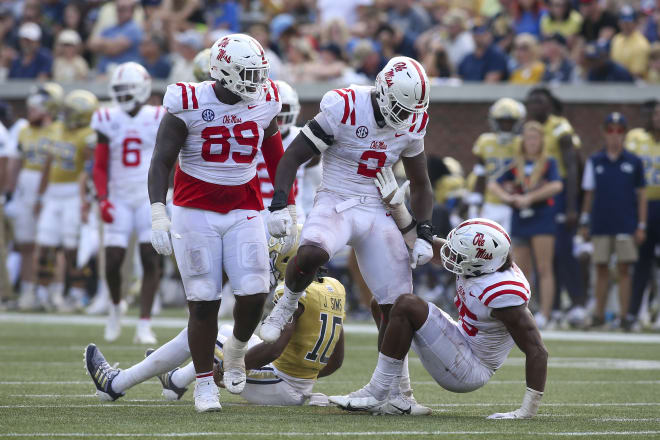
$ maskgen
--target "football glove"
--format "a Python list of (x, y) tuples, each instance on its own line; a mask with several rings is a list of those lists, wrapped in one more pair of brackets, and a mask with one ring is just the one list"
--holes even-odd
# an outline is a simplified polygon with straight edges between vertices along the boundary
[(413, 269), (419, 266), (423, 265), (427, 263), (432, 259), (433, 255), (433, 249), (431, 244), (427, 241), (418, 237), (415, 241), (413, 249), (411, 255), (411, 268)]
[(281, 210), (271, 211), (267, 219), (267, 228), (269, 233), (272, 237), (279, 238), (291, 235), (293, 220), (288, 209), (279, 209)]
[(171, 224), (166, 211), (165, 204), (158, 202), (151, 204), (152, 227), (151, 240), (152, 245), (158, 254), (165, 255), (172, 255), (172, 246), (170, 238), (170, 230)]
[(105, 200), (100, 201), (99, 206), (100, 211), (103, 222), (108, 223), (113, 223), (114, 219), (112, 212), (114, 211), (114, 206), (109, 200), (105, 199)]
[(487, 419), (529, 419), (535, 416), (539, 408), (543, 392), (537, 391), (527, 387), (523, 401), (522, 406), (518, 409), (514, 411), (505, 413), (496, 413), (487, 417)]
[(383, 167), (376, 175), (376, 179), (374, 179), (374, 183), (379, 190), (382, 198), (385, 204), (390, 206), (402, 204), (405, 202), (406, 191), (410, 183), (407, 179), (400, 188), (398, 185), (396, 179), (391, 167)]

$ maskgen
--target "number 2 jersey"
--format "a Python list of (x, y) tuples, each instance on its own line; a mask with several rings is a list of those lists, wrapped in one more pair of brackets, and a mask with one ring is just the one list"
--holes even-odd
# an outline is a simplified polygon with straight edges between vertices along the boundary
[(314, 118), (326, 134), (334, 136), (334, 140), (322, 154), (322, 181), (319, 191), (328, 191), (351, 197), (359, 197), (364, 196), (379, 197), (378, 191), (373, 182), (377, 172), (383, 167), (393, 166), (401, 157), (412, 157), (424, 152), (424, 138), (429, 117), (427, 113), (413, 119), (413, 124), (409, 129), (395, 130), (387, 125), (380, 127), (376, 121), (371, 98), (373, 87), (352, 85), (347, 88), (329, 91), (323, 97), (320, 104), (320, 113)]
[(188, 130), (187, 138), (180, 151), (178, 165), (175, 172), (174, 205), (226, 213), (235, 209), (264, 210), (257, 173), (257, 152), (261, 149), (265, 130), (281, 110), (281, 103), (276, 86), (269, 79), (263, 98), (257, 102), (240, 101), (231, 105), (220, 102), (215, 94), (213, 81), (198, 83), (178, 83), (169, 85), (164, 98), (164, 105), (167, 111), (184, 122)]
[(530, 298), (530, 285), (520, 269), (515, 264), (507, 270), (475, 277), (457, 276), (456, 281), (457, 292), (455, 298), (455, 304), (459, 312), (458, 327), (468, 342), (472, 351), (486, 367), (496, 370), (500, 367), (508, 355), (514, 344), (512, 337), (503, 323), (490, 315), (493, 309), (517, 306), (527, 303)]
[(155, 145), (156, 135), (165, 110), (160, 106), (143, 105), (135, 116), (130, 115), (117, 106), (98, 109), (94, 114), (91, 121), (91, 128), (107, 137), (109, 143), (108, 178), (108, 193), (110, 198), (131, 200), (148, 199), (148, 190), (147, 185), (149, 168)]

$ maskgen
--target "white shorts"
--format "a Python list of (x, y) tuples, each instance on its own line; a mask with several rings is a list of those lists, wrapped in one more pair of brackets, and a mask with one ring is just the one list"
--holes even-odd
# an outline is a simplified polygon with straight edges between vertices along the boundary
[(173, 208), (171, 233), (174, 251), (188, 301), (215, 301), (221, 298), (223, 268), (226, 273), (235, 295), (250, 295), (269, 292), (269, 262), (267, 245), (262, 218), (258, 211), (248, 210), (235, 210), (225, 214), (204, 210), (175, 206)]
[(118, 247), (127, 248), (132, 234), (136, 233), (138, 243), (151, 243), (151, 215), (149, 199), (142, 198), (134, 200), (122, 199), (111, 195), (108, 199), (115, 209), (112, 210), (113, 222), (104, 224), (104, 247)]
[(434, 305), (429, 303), (429, 314), (423, 326), (415, 333), (412, 344), (412, 348), (418, 355), (424, 367), (439, 385), (449, 391), (460, 393), (473, 391), (485, 385), (490, 379), (494, 372), (485, 366), (481, 362), (473, 353), (465, 336), (461, 333), (457, 324), (451, 317)]
[(62, 246), (67, 249), (77, 249), (79, 233), (81, 226), (81, 204), (78, 183), (71, 183), (49, 184), (44, 196), (37, 226), (37, 243), (42, 246), (55, 247)]
[[(251, 404), (266, 405), (294, 406), (301, 405), (304, 403), (315, 381), (311, 380), (303, 381), (309, 383), (308, 393), (306, 389), (300, 389), (294, 384), (287, 382), (277, 370), (270, 363), (262, 368), (248, 371), (245, 388), (240, 395)], [(228, 325), (224, 325), (220, 328), (216, 344), (216, 357), (221, 355), (222, 348), (225, 342), (230, 336), (234, 328)], [(248, 342), (248, 349), (264, 341), (254, 334)]]
[(308, 215), (302, 231), (301, 245), (311, 245), (319, 247), (326, 251), (331, 258), (347, 244), (354, 248), (359, 268), (366, 283), (379, 304), (393, 304), (396, 298), (404, 294), (412, 293), (412, 275), (409, 263), (409, 254), (402, 235), (395, 223), (380, 201), (376, 201), (372, 198), (351, 199), (347, 200), (326, 191), (318, 191), (316, 197), (313, 209)]
[(512, 209), (510, 206), (503, 204), (497, 204), (487, 202), (483, 204), (481, 211), (481, 217), (489, 219), (501, 224), (506, 231), (510, 232), (511, 223)]
[(36, 228), (37, 220), (34, 215), (34, 207), (37, 200), (38, 190), (41, 178), (41, 172), (27, 169), (22, 169), (18, 177), (17, 184), (13, 199), (11, 200), (13, 215), (14, 237), (16, 242), (20, 244), (35, 243)]

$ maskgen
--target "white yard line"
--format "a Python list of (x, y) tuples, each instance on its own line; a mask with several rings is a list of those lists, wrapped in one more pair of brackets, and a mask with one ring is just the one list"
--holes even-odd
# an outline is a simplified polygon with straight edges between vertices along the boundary
[[(159, 438), (200, 437), (217, 436), (221, 438), (230, 438), (236, 436), (264, 437), (264, 436), (309, 437), (329, 436), (336, 437), (349, 437), (408, 436), (451, 435), (484, 436), (500, 435), (504, 436), (508, 434), (498, 431), (367, 431), (363, 432), (200, 432), (178, 433), (12, 433), (0, 434), (0, 438), (33, 437), (89, 437), (94, 438), (117, 437), (121, 438), (130, 437), (154, 437)], [(520, 432), (512, 433), (515, 437), (526, 436), (538, 437), (557, 436), (582, 436), (586, 437), (601, 436), (659, 435), (660, 431), (594, 431), (582, 432), (578, 431), (560, 432)]]
[(629, 422), (633, 423), (640, 422), (660, 422), (660, 418), (623, 418), (612, 417), (608, 418), (595, 418), (591, 421), (604, 422)]
[[(611, 342), (660, 344), (660, 334), (638, 334), (605, 332), (563, 331), (542, 331), (543, 339), (551, 341)], [(88, 325), (105, 326), (107, 317), (101, 316), (38, 314), (34, 313), (0, 313), (0, 323), (19, 323), (77, 325)], [(151, 325), (156, 328), (176, 328), (181, 329), (187, 325), (187, 318), (164, 318), (154, 317)], [(345, 324), (344, 329), (347, 333), (360, 334), (378, 334), (375, 325), (368, 323), (362, 324)], [(139, 319), (135, 317), (123, 317), (122, 323), (129, 326), (135, 326)], [(231, 321), (221, 321), (220, 324), (231, 324)]]

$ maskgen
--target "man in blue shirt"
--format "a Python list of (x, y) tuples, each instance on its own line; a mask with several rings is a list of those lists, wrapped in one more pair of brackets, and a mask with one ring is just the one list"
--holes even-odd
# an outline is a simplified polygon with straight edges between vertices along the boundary
[(475, 49), (473, 53), (466, 55), (459, 65), (458, 72), (459, 76), (465, 81), (481, 81), (489, 83), (499, 82), (506, 79), (508, 74), (507, 65), (507, 56), (494, 44), (490, 29), (485, 25), (478, 25), (473, 27), (472, 32), (475, 45)]
[(586, 163), (583, 178), (582, 187), (585, 192), (581, 218), (582, 233), (586, 240), (591, 236), (594, 249), (593, 260), (596, 266), (596, 305), (592, 325), (599, 326), (604, 324), (604, 315), (609, 285), (609, 262), (612, 255), (616, 253), (621, 321), (626, 316), (631, 292), (631, 266), (638, 258), (637, 248), (645, 239), (647, 208), (645, 190), (644, 168), (641, 159), (634, 154), (624, 149), (624, 142), (627, 126), (625, 118), (620, 113), (614, 112), (607, 117), (604, 128), (605, 148), (591, 156)]
[(140, 58), (139, 46), (143, 36), (140, 28), (133, 20), (133, 16), (136, 0), (116, 0), (117, 18), (118, 22), (116, 25), (103, 30), (99, 36), (93, 36), (88, 43), (88, 48), (93, 52), (101, 55), (98, 61), (98, 68), (99, 72), (104, 73), (112, 66), (131, 61), (139, 62)]
[(9, 72), (9, 78), (32, 78), (41, 80), (48, 79), (51, 75), (53, 59), (49, 50), (40, 46), (42, 34), (40, 27), (36, 23), (28, 22), (21, 25), (18, 32), (20, 51), (20, 55), (12, 62)]
[(584, 55), (587, 63), (588, 71), (587, 80), (590, 82), (634, 82), (634, 77), (626, 68), (610, 59), (609, 51), (605, 43), (590, 43), (585, 48)]
[(156, 79), (167, 79), (170, 73), (171, 65), (167, 57), (163, 55), (163, 46), (161, 40), (154, 35), (150, 34), (145, 36), (140, 46), (140, 53), (141, 55), (139, 63), (144, 66), (151, 76)]

